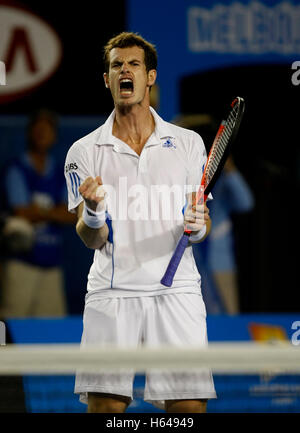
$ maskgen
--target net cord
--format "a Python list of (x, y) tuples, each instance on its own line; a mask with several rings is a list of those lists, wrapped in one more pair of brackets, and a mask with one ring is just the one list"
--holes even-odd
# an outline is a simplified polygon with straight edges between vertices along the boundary
[(144, 347), (136, 349), (123, 349), (107, 346), (103, 347), (97, 346), (80, 347), (80, 345), (68, 344), (32, 345), (9, 345), (0, 347), (0, 375), (27, 374), (73, 374), (78, 370), (89, 372), (95, 372), (119, 369), (133, 369), (137, 372), (144, 372), (150, 369), (185, 370), (200, 368), (210, 368), (213, 372), (234, 373), (251, 373), (260, 371), (291, 372), (300, 372), (300, 347), (283, 342), (274, 344), (254, 343), (210, 343), (208, 347), (203, 349), (193, 348), (177, 348), (165, 346), (158, 349)]

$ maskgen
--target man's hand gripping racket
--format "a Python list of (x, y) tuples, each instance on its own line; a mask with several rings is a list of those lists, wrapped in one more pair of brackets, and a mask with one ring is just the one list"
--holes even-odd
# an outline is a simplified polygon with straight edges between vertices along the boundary
[[(245, 104), (243, 99), (240, 97), (236, 97), (231, 104), (227, 117), (221, 123), (209, 153), (201, 181), (201, 184), (196, 196), (195, 204), (201, 204), (205, 203), (210, 192), (219, 176), (221, 171), (228, 156), (229, 150), (236, 137), (244, 111)], [(179, 241), (161, 282), (164, 286), (171, 287), (173, 282), (174, 277), (189, 240), (191, 234), (190, 230), (185, 229), (183, 234)]]

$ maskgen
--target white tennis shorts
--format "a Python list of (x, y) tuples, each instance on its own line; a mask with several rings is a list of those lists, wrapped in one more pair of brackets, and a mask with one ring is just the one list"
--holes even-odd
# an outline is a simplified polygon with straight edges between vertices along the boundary
[[(158, 347), (162, 345), (172, 345), (180, 347), (202, 347), (207, 345), (206, 314), (205, 306), (201, 294), (172, 294), (131, 298), (113, 298), (88, 300), (85, 306), (83, 324), (82, 347), (91, 344), (115, 344), (121, 348), (136, 348), (142, 344), (148, 347)], [(185, 372), (154, 371), (146, 372), (145, 380), (144, 400), (149, 402), (161, 409), (165, 409), (163, 401), (177, 399), (208, 399), (216, 397), (212, 375), (210, 370), (204, 368)], [(132, 398), (133, 390), (134, 370), (110, 373), (92, 374), (76, 372), (75, 393), (80, 394), (80, 402), (87, 403), (87, 392), (116, 394)]]

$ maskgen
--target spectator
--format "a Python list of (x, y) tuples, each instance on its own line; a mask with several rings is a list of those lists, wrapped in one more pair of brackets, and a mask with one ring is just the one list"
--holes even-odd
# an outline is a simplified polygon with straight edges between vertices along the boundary
[(29, 120), (27, 139), (27, 148), (25, 152), (15, 159), (5, 168), (3, 180), (4, 194), (9, 215), (2, 231), (2, 245), (5, 245), (5, 256), (2, 271), (2, 291), (0, 301), (0, 316), (4, 318), (17, 317), (30, 317), (63, 316), (67, 313), (63, 276), (61, 267), (62, 253), (62, 224), (74, 223), (74, 217), (65, 209), (66, 193), (63, 170), (50, 154), (51, 149), (56, 139), (57, 126), (56, 117), (50, 112), (46, 110), (40, 110)]
[[(216, 289), (222, 311), (231, 314), (235, 314), (240, 311), (239, 304), (239, 293), (237, 279), (237, 269), (234, 244), (234, 236), (232, 215), (248, 212), (254, 207), (254, 201), (252, 193), (240, 172), (237, 169), (230, 156), (226, 163), (223, 171), (212, 192), (214, 199), (210, 204), (210, 212), (212, 220), (212, 229), (211, 236), (206, 245), (206, 260), (210, 269), (214, 286), (211, 290)], [(195, 254), (199, 258), (199, 252)], [(194, 249), (198, 247), (194, 245)], [(199, 249), (201, 248), (199, 243)]]

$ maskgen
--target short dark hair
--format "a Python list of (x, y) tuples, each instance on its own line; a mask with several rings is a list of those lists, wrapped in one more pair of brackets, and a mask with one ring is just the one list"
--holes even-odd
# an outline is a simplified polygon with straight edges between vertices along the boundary
[(105, 72), (109, 72), (109, 64), (110, 62), (109, 57), (110, 51), (114, 48), (125, 48), (130, 47), (137, 46), (143, 49), (145, 57), (144, 59), (147, 72), (153, 69), (157, 70), (157, 52), (155, 46), (151, 43), (147, 41), (143, 38), (137, 33), (129, 32), (123, 32), (110, 39), (104, 48), (104, 62)]

